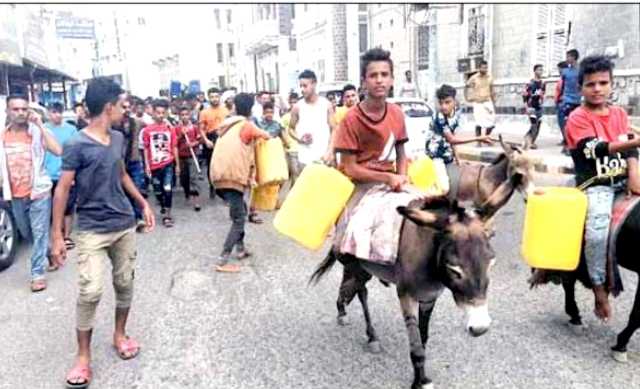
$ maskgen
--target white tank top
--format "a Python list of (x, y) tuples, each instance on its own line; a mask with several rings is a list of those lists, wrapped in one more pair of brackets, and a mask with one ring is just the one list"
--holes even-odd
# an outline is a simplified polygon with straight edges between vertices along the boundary
[(328, 122), (328, 111), (330, 102), (322, 96), (318, 96), (316, 102), (312, 104), (307, 103), (304, 99), (300, 100), (297, 104), (299, 108), (299, 118), (295, 129), (299, 139), (306, 134), (311, 134), (312, 138), (312, 143), (308, 145), (300, 144), (299, 148), (298, 157), (300, 162), (306, 164), (321, 160), (328, 148), (330, 140), (330, 128)]

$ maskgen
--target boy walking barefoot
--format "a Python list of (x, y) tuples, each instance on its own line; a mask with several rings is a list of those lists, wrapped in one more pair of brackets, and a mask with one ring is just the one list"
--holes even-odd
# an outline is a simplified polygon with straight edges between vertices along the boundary
[(153, 212), (126, 172), (124, 164), (124, 139), (121, 133), (109, 129), (122, 119), (125, 94), (117, 84), (108, 79), (96, 79), (89, 82), (86, 93), (86, 102), (91, 120), (89, 126), (77, 134), (64, 146), (62, 172), (54, 198), (52, 235), (53, 239), (52, 256), (55, 264), (62, 266), (67, 258), (63, 232), (64, 212), (72, 183), (75, 181), (78, 196), (77, 205), (78, 296), (76, 310), (76, 325), (78, 352), (74, 366), (66, 377), (66, 386), (72, 388), (87, 388), (92, 378), (90, 345), (96, 310), (102, 296), (106, 261), (111, 262), (113, 283), (116, 297), (115, 324), (113, 344), (120, 359), (130, 359), (136, 357), (140, 350), (138, 342), (128, 336), (125, 330), (133, 295), (133, 285), (136, 256), (136, 239), (134, 211), (127, 194), (140, 206), (148, 231), (152, 230), (155, 224)]

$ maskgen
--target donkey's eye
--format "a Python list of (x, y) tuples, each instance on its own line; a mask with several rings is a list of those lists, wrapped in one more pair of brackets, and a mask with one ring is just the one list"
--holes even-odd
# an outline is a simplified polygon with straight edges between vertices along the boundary
[(447, 265), (448, 272), (455, 278), (462, 278), (462, 277), (464, 273), (461, 267), (460, 266), (452, 265)]

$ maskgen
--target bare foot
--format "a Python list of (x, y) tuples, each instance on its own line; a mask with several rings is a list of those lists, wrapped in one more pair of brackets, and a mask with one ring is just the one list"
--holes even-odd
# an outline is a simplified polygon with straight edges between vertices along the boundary
[(612, 315), (612, 309), (608, 297), (608, 293), (602, 285), (594, 286), (595, 304), (594, 314), (601, 320), (606, 323), (611, 319)]

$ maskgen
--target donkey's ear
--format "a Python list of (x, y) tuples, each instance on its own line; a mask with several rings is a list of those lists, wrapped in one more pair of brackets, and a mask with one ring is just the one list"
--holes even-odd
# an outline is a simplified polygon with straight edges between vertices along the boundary
[(420, 226), (424, 226), (433, 228), (438, 229), (442, 229), (446, 228), (449, 223), (449, 218), (445, 216), (443, 217), (435, 213), (417, 208), (400, 206), (396, 208), (399, 213), (416, 224)]
[(507, 157), (511, 157), (511, 156), (514, 151), (511, 147), (506, 144), (505, 143), (502, 134), (499, 134), (498, 136), (499, 142), (501, 146)]

